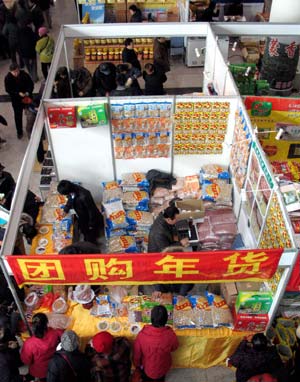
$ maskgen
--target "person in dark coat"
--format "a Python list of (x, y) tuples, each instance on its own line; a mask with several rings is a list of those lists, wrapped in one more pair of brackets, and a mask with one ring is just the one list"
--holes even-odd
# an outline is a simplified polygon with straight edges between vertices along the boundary
[(3, 171), (5, 167), (5, 166), (0, 163), (0, 194), (4, 194), (4, 196), (0, 202), (0, 203), (4, 208), (9, 209), (8, 206), (10, 207), (15, 187), (15, 182), (12, 176), (9, 172)]
[(153, 50), (154, 66), (157, 68), (161, 71), (165, 73), (170, 71), (170, 66), (168, 48), (166, 40), (164, 37), (158, 37), (154, 39), (154, 52)]
[(141, 65), (139, 61), (138, 57), (134, 49), (133, 39), (129, 38), (127, 38), (126, 40), (125, 38), (124, 44), (125, 46), (122, 52), (122, 62), (125, 63), (129, 63), (134, 67), (140, 70), (141, 72)]
[(111, 91), (110, 96), (132, 96), (133, 94), (131, 87), (126, 87), (127, 79), (125, 74), (121, 73), (117, 75), (116, 80), (117, 84), (117, 88), (116, 89)]
[(152, 64), (148, 62), (145, 66), (145, 70), (143, 72), (143, 78), (145, 82), (145, 94), (148, 95), (161, 95), (165, 94), (163, 86), (163, 83), (167, 81), (167, 78), (164, 72), (160, 71)]
[(38, 29), (44, 25), (44, 19), (42, 11), (38, 4), (36, 0), (28, 0), (28, 9), (30, 13), (31, 19), (34, 27), (34, 31), (38, 36)]
[(93, 96), (93, 82), (91, 74), (87, 68), (83, 67), (80, 68), (72, 71), (71, 72), (71, 78), (73, 94), (74, 97), (89, 97)]
[(140, 70), (135, 67), (131, 66), (133, 65), (129, 63), (122, 63), (124, 64), (119, 64), (117, 67), (117, 74), (124, 74), (126, 78), (126, 80), (125, 87), (131, 89), (131, 95), (137, 96), (143, 94), (138, 81), (137, 78), (139, 78), (142, 74)]
[(18, 32), (18, 36), (20, 48), (19, 48), (21, 56), (28, 71), (34, 83), (38, 81), (37, 70), (37, 58), (35, 48), (37, 40), (37, 37), (30, 25), (32, 20), (28, 20), (26, 24), (21, 26)]
[(1, 382), (21, 382), (22, 380), (21, 376), (20, 376), (18, 367), (22, 364), (20, 360), (19, 347), (18, 343), (15, 337), (11, 334), (6, 316), (0, 316), (0, 362)]
[(284, 381), (287, 379), (282, 379), (281, 376), (283, 372), (283, 364), (279, 355), (275, 347), (273, 346), (268, 346), (267, 339), (263, 333), (257, 333), (252, 338), (251, 342), (249, 342), (245, 339), (240, 344), (233, 355), (229, 359), (229, 364), (236, 367), (236, 382), (247, 382), (250, 377), (266, 373), (272, 374), (278, 378), (278, 381)]
[(116, 69), (115, 65), (111, 62), (102, 62), (96, 69), (93, 75), (93, 84), (94, 92), (97, 97), (107, 96), (111, 91), (116, 89), (117, 86), (116, 81)]
[(92, 339), (91, 344), (92, 348), (87, 347), (86, 352), (91, 359), (92, 366), (91, 371), (91, 382), (130, 382), (131, 360), (130, 361), (131, 348), (130, 343), (126, 337), (114, 337), (108, 332), (104, 331), (96, 334)]
[(53, 89), (52, 94), (53, 98), (71, 98), (71, 91), (69, 75), (67, 67), (63, 66), (63, 67), (58, 68), (54, 81)]
[(59, 254), (97, 254), (101, 253), (99, 247), (92, 243), (84, 241), (80, 241), (71, 244), (62, 248), (59, 252)]
[(205, 22), (212, 22), (214, 17), (218, 17), (219, 15), (219, 9), (216, 9), (215, 11), (216, 5), (215, 1), (211, 1), (209, 5), (201, 12), (196, 12), (196, 20), (194, 21)]
[(57, 190), (61, 195), (67, 195), (68, 199), (63, 212), (68, 213), (72, 207), (77, 214), (78, 220), (79, 230), (84, 234), (84, 240), (96, 244), (99, 233), (103, 225), (103, 220), (102, 216), (95, 203), (89, 190), (88, 190), (81, 186), (71, 182), (67, 180), (63, 180), (58, 183)]
[(131, 16), (130, 18), (130, 22), (133, 23), (142, 22), (142, 13), (140, 9), (134, 4), (133, 4), (129, 6), (129, 11)]
[(179, 214), (178, 208), (174, 206), (171, 206), (166, 208), (163, 212), (161, 212), (155, 220), (150, 230), (149, 237), (148, 249), (148, 253), (155, 253), (162, 252), (164, 249), (173, 245), (182, 245), (183, 247), (187, 246), (189, 242), (187, 237), (180, 240), (180, 242), (176, 241), (174, 236), (176, 235), (175, 229), (175, 225), (177, 221), (177, 217)]
[(18, 28), (17, 21), (17, 19), (12, 13), (8, 12), (6, 14), (6, 19), (2, 32), (5, 38), (7, 39), (10, 53), (11, 62), (13, 63), (17, 63), (17, 54), (19, 54)]
[(24, 103), (22, 102), (26, 96), (31, 97), (33, 92), (34, 84), (31, 78), (25, 71), (21, 70), (17, 64), (14, 63), (9, 66), (9, 72), (5, 78), (5, 88), (6, 92), (10, 95), (13, 109), (18, 140), (23, 137), (23, 115)]
[[(0, 124), (1, 124), (5, 126), (9, 125), (8, 124), (5, 118), (1, 115), (0, 116)], [(4, 145), (6, 144), (6, 140), (2, 138), (1, 137), (0, 135), (0, 149), (2, 144)]]
[(80, 352), (78, 348), (79, 346), (79, 339), (76, 333), (71, 330), (67, 330), (62, 334), (61, 341), (61, 350), (55, 352), (52, 359), (50, 361), (48, 367), (47, 378), (47, 382), (84, 382), (90, 379), (88, 377), (90, 372), (90, 363), (86, 355)]
[(51, 5), (52, 1), (50, 0), (34, 0), (35, 3), (39, 6), (42, 11), (42, 12), (46, 26), (49, 28), (47, 29), (52, 29), (52, 20), (50, 10)]

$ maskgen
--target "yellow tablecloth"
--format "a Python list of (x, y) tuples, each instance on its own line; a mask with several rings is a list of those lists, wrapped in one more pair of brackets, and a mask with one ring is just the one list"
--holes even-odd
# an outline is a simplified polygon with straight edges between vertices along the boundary
[[(199, 329), (177, 330), (176, 333), (178, 337), (180, 345), (177, 351), (173, 353), (173, 367), (182, 368), (206, 368), (222, 364), (225, 364), (225, 360), (233, 353), (242, 339), (251, 333), (245, 332), (236, 332), (226, 328), (218, 328), (214, 329)], [(90, 315), (90, 311), (85, 309), (79, 304), (73, 304), (69, 309), (68, 313), (72, 318), (72, 322), (68, 328), (73, 330), (80, 336), (82, 351), (92, 336), (99, 332), (97, 325), (100, 321), (106, 320), (110, 323), (117, 321), (121, 324), (122, 330), (116, 333), (108, 329), (113, 335), (124, 336), (133, 341), (135, 337), (130, 331), (130, 325), (126, 318), (104, 319), (100, 317), (94, 317)]]

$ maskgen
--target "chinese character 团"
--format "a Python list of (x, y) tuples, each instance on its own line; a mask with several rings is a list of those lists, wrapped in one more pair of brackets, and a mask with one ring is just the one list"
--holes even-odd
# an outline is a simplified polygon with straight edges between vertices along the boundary
[(270, 56), (272, 57), (275, 56), (279, 56), (278, 50), (280, 45), (278, 39), (272, 38), (269, 43), (268, 51)]
[(39, 281), (48, 280), (49, 282), (55, 280), (65, 280), (65, 276), (62, 268), (60, 260), (45, 260), (17, 259), (21, 270), (24, 277), (27, 281)]
[(295, 52), (297, 48), (296, 46), (296, 42), (294, 41), (290, 43), (285, 49), (285, 51), (289, 59), (290, 57), (290, 59), (294, 58)]
[(268, 256), (263, 252), (257, 253), (249, 252), (246, 254), (236, 253), (224, 259), (226, 261), (230, 261), (227, 269), (227, 273), (224, 274), (224, 276), (231, 276), (241, 274), (253, 275), (258, 274), (261, 263), (268, 260)]
[(156, 261), (156, 265), (162, 266), (162, 270), (156, 271), (153, 272), (155, 273), (168, 274), (175, 274), (176, 279), (177, 278), (182, 278), (183, 275), (192, 274), (197, 274), (200, 272), (199, 271), (195, 269), (195, 263), (199, 263), (199, 260), (195, 259), (185, 259), (187, 258), (181, 259), (175, 258), (174, 256), (168, 255), (161, 260), (157, 262)]
[(132, 261), (128, 260), (129, 261), (119, 261), (115, 258), (110, 258), (106, 264), (105, 259), (85, 259), (84, 261), (87, 275), (91, 281), (97, 280), (98, 279), (107, 280), (109, 276), (119, 276), (119, 279), (125, 279), (132, 278), (133, 274), (132, 267)]

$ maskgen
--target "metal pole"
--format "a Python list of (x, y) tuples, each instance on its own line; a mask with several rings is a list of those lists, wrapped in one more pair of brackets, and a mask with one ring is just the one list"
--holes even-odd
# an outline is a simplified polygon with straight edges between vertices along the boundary
[(22, 319), (24, 322), (31, 337), (32, 333), (32, 332), (28, 322), (25, 316), (21, 302), (15, 289), (15, 287), (10, 277), (6, 267), (2, 256), (0, 256), (0, 266), (7, 283), (10, 290), (17, 306), (17, 307)]

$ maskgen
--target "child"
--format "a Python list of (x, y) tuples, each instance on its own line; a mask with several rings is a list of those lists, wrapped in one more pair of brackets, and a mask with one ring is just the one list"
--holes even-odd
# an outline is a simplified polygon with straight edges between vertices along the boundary
[(177, 349), (179, 345), (176, 335), (171, 327), (165, 326), (167, 322), (168, 316), (167, 310), (164, 306), (160, 305), (154, 307), (151, 312), (151, 324), (144, 327), (137, 337), (134, 343), (134, 348), (133, 361), (136, 368), (142, 369), (142, 381), (149, 381), (154, 380), (163, 382), (167, 373), (171, 367), (172, 360), (171, 353)]

